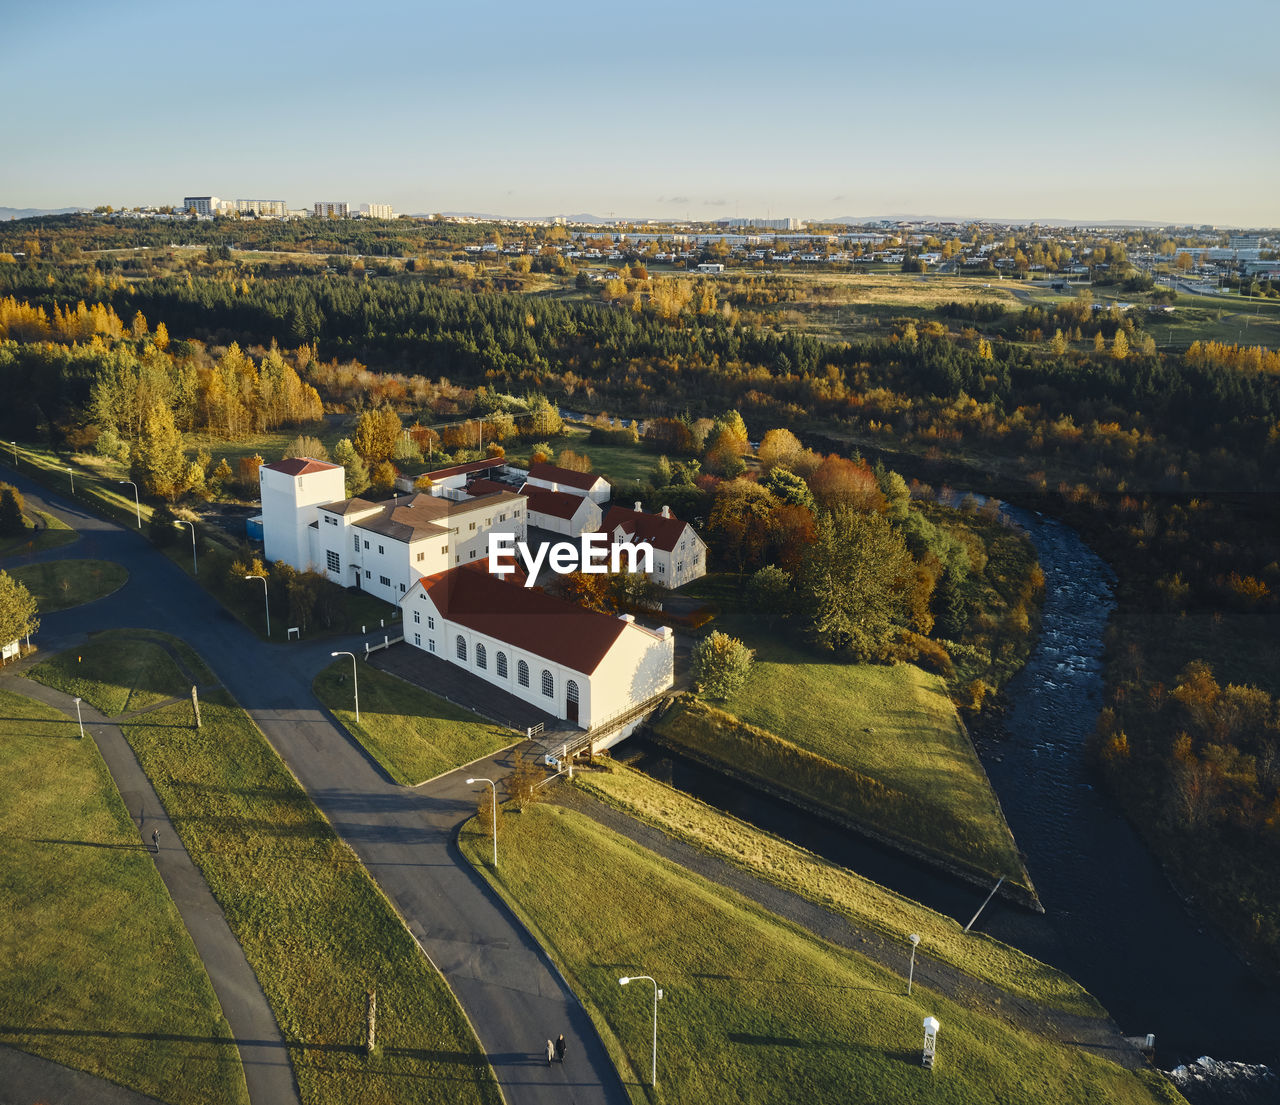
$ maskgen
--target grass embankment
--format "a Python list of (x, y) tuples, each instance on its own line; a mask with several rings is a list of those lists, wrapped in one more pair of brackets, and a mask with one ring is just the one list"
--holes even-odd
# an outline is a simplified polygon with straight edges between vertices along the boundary
[(49, 513), (28, 509), (26, 516), (29, 528), (23, 533), (0, 538), (0, 559), (38, 553), (72, 543), (78, 536), (74, 529)]
[(41, 613), (49, 613), (81, 605), (106, 596), (123, 586), (129, 579), (127, 570), (115, 562), (96, 560), (79, 560), (73, 559), (44, 562), (13, 568), (9, 574), (26, 586), (36, 600)]
[(889, 666), (823, 662), (785, 642), (752, 636), (747, 639), (758, 655), (747, 684), (718, 710), (686, 698), (653, 727), (661, 740), (882, 834), (976, 873), (1006, 876), (1011, 882), (1030, 890), (1030, 883), (999, 805), (941, 679), (906, 663)]
[(579, 772), (574, 780), (603, 801), (765, 881), (770, 882), (839, 913), (858, 925), (900, 942), (910, 931), (922, 935), (921, 952), (1005, 990), (1071, 1014), (1102, 1017), (1106, 1013), (1093, 997), (1070, 977), (981, 932), (963, 933), (959, 923), (776, 836), (725, 814), (670, 786), (620, 764), (609, 763), (606, 770)]
[[(736, 896), (666, 862), (571, 810), (536, 805), (520, 816), (503, 817), (502, 867), (495, 874), (486, 866), (488, 839), (482, 827), (469, 822), (460, 839), (464, 851), (538, 934), (600, 1030), (634, 1101), (706, 1102), (909, 1103), (918, 1102), (1041, 1104), (1107, 1101), (1111, 1105), (1181, 1100), (1156, 1074), (1136, 1075), (1085, 1052), (1060, 1045), (954, 1003), (918, 986), (911, 1000), (905, 996), (905, 980), (864, 958), (822, 942)], [(621, 988), (618, 977), (641, 973), (655, 977), (666, 993), (659, 1005), (659, 1087), (648, 1087), (653, 993), (648, 982)], [(921, 1019), (930, 1013), (941, 1020), (938, 1067), (932, 1073), (920, 1067)]]
[[(190, 703), (166, 705), (123, 727), (127, 739), (154, 785), (185, 846), (200, 867), (267, 996), (286, 1041), (303, 1102), (440, 1103), (499, 1102), (499, 1092), (485, 1057), (452, 995), (350, 849), (342, 843), (250, 719), (224, 691), (201, 695), (202, 729), (192, 730)], [(166, 660), (155, 642), (113, 633), (100, 635), (82, 652), (96, 679), (66, 680), (64, 667), (47, 663), (34, 670), (37, 678), (83, 696), (106, 713), (142, 683), (179, 696), (190, 690), (186, 679), (165, 683)], [(364, 1055), (366, 990), (377, 988), (379, 1052), (370, 1058)]]
[(345, 657), (322, 671), (312, 684), (317, 697), (395, 782), (411, 787), (520, 740), (518, 732), (491, 723), (424, 690), (362, 663), (359, 668), (360, 722), (355, 720), (350, 661)]
[(0, 988), (4, 993), (0, 1042), (102, 1077), (176, 1105), (248, 1102), (244, 1078), (232, 1035), (193, 944), (92, 740), (79, 740), (75, 721), (40, 703), (0, 689), (0, 916)]

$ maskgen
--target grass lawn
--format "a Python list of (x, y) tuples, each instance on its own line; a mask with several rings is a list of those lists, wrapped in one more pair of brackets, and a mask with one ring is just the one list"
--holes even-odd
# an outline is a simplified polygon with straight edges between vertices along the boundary
[(566, 448), (588, 456), (592, 459), (594, 472), (613, 482), (623, 480), (650, 481), (658, 459), (657, 454), (649, 452), (639, 445), (632, 447), (621, 445), (592, 443), (588, 441), (589, 429), (574, 427), (549, 442), (557, 455)]
[(752, 825), (747, 824), (645, 774), (611, 762), (604, 771), (577, 772), (575, 782), (608, 803), (758, 877), (792, 891), (849, 918), (853, 922), (900, 941), (904, 932), (922, 934), (922, 951), (965, 972), (1016, 994), (1073, 1014), (1102, 1017), (1104, 1011), (1088, 992), (1066, 975), (979, 931), (963, 935), (960, 923)]
[[(745, 618), (730, 615), (717, 623), (723, 630), (744, 638), (756, 652), (756, 661), (746, 685), (720, 706), (743, 722), (774, 734), (781, 740), (870, 780), (867, 792), (879, 800), (866, 808), (875, 812), (871, 827), (920, 844), (933, 852), (1025, 884), (1025, 873), (999, 805), (941, 679), (912, 665), (850, 664), (823, 660), (784, 641), (757, 632)], [(686, 715), (673, 713), (659, 723), (659, 732), (675, 733)], [(791, 780), (792, 787), (808, 790), (809, 779)], [(869, 820), (852, 808), (851, 817)], [(774, 778), (772, 783), (786, 785), (787, 780)]]
[(32, 554), (67, 545), (75, 541), (78, 535), (73, 529), (54, 516), (42, 511), (28, 510), (28, 523), (33, 515), (39, 522), (39, 528), (29, 528), (26, 533), (0, 538), (0, 559)]
[(128, 581), (128, 572), (119, 564), (109, 561), (73, 559), (38, 563), (14, 568), (9, 574), (24, 584), (35, 598), (41, 613), (48, 613), (81, 605), (106, 596), (123, 586)]
[[(721, 888), (710, 885), (568, 809), (536, 805), (521, 815), (504, 815), (502, 864), (495, 877), (485, 863), (487, 837), (473, 820), (462, 832), (462, 849), (531, 924), (596, 1023), (635, 1102), (836, 1103), (990, 1103), (1030, 1105), (1102, 1102), (1117, 1105), (1181, 1100), (1157, 1075), (1137, 1076), (1109, 1062), (1034, 1035), (940, 997), (920, 986), (906, 999), (904, 979), (856, 955), (824, 943)], [(617, 979), (634, 974), (651, 975), (666, 992), (659, 1006), (658, 1088), (649, 1088), (653, 988), (645, 981), (623, 988)], [(920, 1066), (921, 1019), (931, 1013), (941, 1020), (938, 1067), (931, 1073)]]
[(248, 1102), (239, 1056), (201, 961), (92, 740), (78, 740), (75, 721), (40, 703), (0, 689), (0, 916), (0, 988), (4, 994), (0, 1042), (109, 1079), (175, 1105)]
[[(351, 850), (342, 843), (253, 723), (224, 691), (201, 696), (202, 729), (192, 730), (190, 704), (164, 706), (123, 729), (186, 846), (201, 869), (265, 991), (287, 1043), (304, 1104), (337, 1103), (499, 1103), (499, 1093), (487, 1061), (454, 998)], [(154, 645), (99, 638), (85, 648), (85, 661), (99, 671), (121, 671), (124, 685), (93, 690), (86, 699), (118, 698), (135, 669), (148, 669)], [(379, 1052), (371, 1058), (363, 1054), (366, 990), (377, 987)], [(190, 687), (184, 680), (161, 689), (183, 695)], [(113, 668), (101, 653), (116, 657)]]
[(170, 654), (158, 642), (160, 635), (156, 634), (147, 639), (131, 630), (113, 630), (96, 635), (79, 651), (65, 651), (41, 662), (29, 675), (36, 680), (83, 699), (110, 718), (147, 708), (174, 696), (189, 696), (191, 683), (182, 673)]
[(350, 662), (344, 657), (319, 673), (312, 686), (317, 697), (398, 784), (413, 786), (514, 743), (522, 736), (513, 730), (495, 725), (422, 689), (365, 664), (359, 665), (360, 721), (355, 721)]

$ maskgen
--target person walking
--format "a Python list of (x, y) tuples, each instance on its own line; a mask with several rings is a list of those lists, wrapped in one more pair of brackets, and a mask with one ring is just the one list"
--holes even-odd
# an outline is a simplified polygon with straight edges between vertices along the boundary
[(555, 1047), (552, 1041), (549, 1038), (546, 1042), (546, 1058), (548, 1067), (550, 1067), (555, 1057)]
[(152, 838), (153, 842), (153, 851), (158, 854), (159, 848), (158, 842), (159, 838), (159, 832), (158, 828), (153, 830)]
[(563, 1064), (565, 1058), (566, 1044), (564, 1035), (560, 1034), (555, 1044), (555, 1053), (556, 1059)]

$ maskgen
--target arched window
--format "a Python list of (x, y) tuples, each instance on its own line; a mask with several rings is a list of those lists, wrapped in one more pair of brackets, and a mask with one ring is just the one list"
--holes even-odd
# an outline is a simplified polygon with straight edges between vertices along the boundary
[(496, 655), (496, 670), (498, 677), (505, 679), (508, 677), (508, 671), (507, 658), (504, 652), (499, 651)]
[(543, 695), (547, 697), (554, 697), (554, 687), (553, 678), (550, 672), (544, 669), (541, 676), (541, 686)]
[(529, 687), (530, 683), (530, 674), (528, 664), (521, 659), (518, 663), (517, 674), (519, 686)]
[(461, 634), (456, 637), (456, 652), (457, 658), (465, 662), (467, 659), (467, 647), (465, 639)]
[(568, 680), (566, 687), (566, 699), (570, 702), (579, 702), (579, 687), (575, 680)]
[(487, 669), (487, 650), (483, 644), (477, 643), (475, 650), (476, 665), (478, 669)]

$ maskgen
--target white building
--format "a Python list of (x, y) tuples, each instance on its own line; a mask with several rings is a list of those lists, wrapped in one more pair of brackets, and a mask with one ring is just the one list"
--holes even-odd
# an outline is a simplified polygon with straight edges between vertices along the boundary
[(674, 517), (665, 505), (657, 515), (642, 512), (640, 503), (636, 501), (634, 511), (617, 505), (610, 508), (600, 529), (613, 542), (649, 542), (654, 549), (653, 570), (648, 575), (652, 581), (668, 588), (677, 588), (706, 575), (706, 545), (690, 525)]
[(516, 582), (506, 582), (479, 566), (459, 568), (420, 579), (401, 601), (406, 642), (452, 663), (556, 717), (589, 730), (670, 689), (674, 679), (674, 634), (668, 626), (653, 631), (636, 624), (629, 615), (615, 617), (587, 609)]
[(360, 207), (360, 213), (363, 217), (389, 220), (394, 218), (393, 206), (389, 204), (362, 204)]
[(611, 486), (602, 476), (578, 472), (547, 463), (530, 466), (525, 487), (531, 490), (540, 489), (587, 497), (597, 504), (607, 503), (611, 496)]
[(314, 203), (313, 212), (314, 217), (327, 218), (332, 217), (345, 218), (349, 217), (349, 204), (345, 202), (329, 201), (323, 201)]
[(576, 537), (585, 532), (599, 531), (603, 517), (602, 509), (596, 502), (584, 495), (533, 488), (527, 482), (521, 491), (528, 499), (528, 520), (530, 524), (552, 532)]
[(227, 203), (215, 196), (184, 197), (180, 210), (186, 212), (193, 212), (200, 216), (211, 216), (223, 213), (227, 207)]
[(239, 213), (267, 217), (285, 217), (288, 213), (287, 203), (283, 200), (269, 200), (237, 199), (234, 204), (234, 209)]
[(345, 497), (343, 467), (298, 457), (261, 467), (264, 549), (267, 560), (287, 562), (298, 570), (316, 570), (340, 586), (355, 586), (389, 602), (396, 603), (420, 577), (486, 558), (489, 531), (494, 529), (526, 539), (526, 497), (508, 489), (471, 496), (462, 490), (438, 484), (430, 490), (378, 502)]

